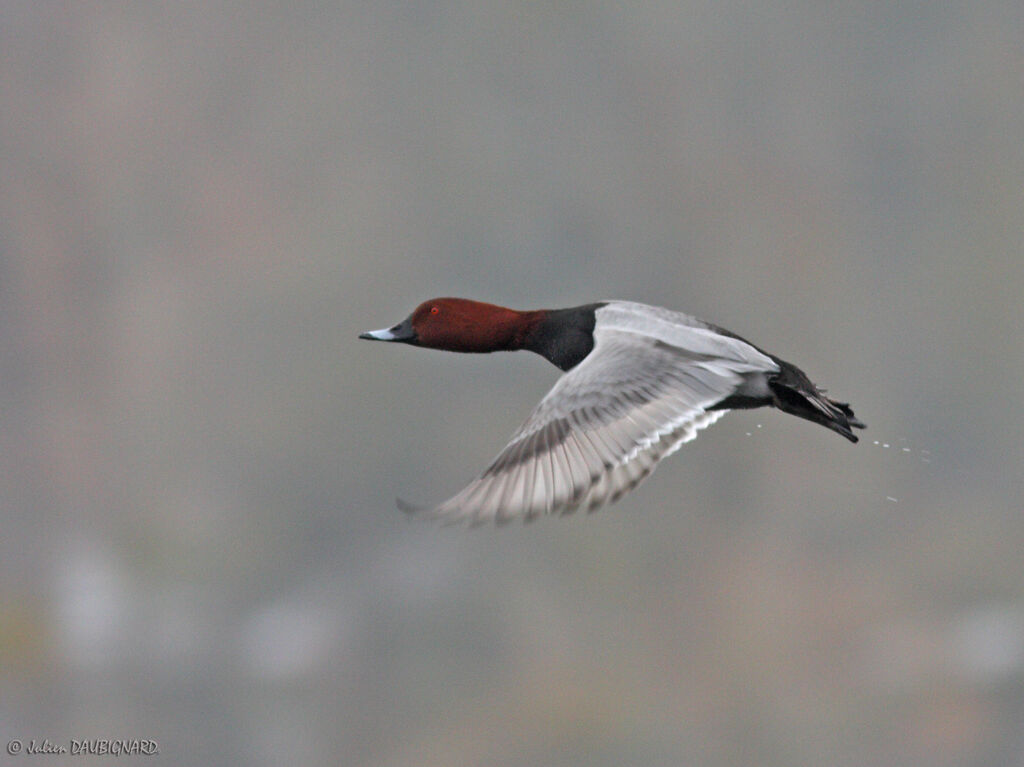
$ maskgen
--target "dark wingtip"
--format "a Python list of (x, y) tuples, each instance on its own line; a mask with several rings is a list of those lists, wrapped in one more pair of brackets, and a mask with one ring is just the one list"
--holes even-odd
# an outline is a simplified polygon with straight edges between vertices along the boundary
[(400, 498), (396, 498), (396, 504), (400, 510), (409, 516), (432, 521), (439, 523), (443, 527), (447, 527), (468, 524), (468, 528), (474, 528), (484, 524), (489, 520), (474, 516), (461, 516), (456, 514), (444, 513), (437, 507), (421, 506), (412, 504)]
[(400, 510), (410, 516), (416, 515), (424, 510), (424, 507), (414, 505), (400, 498), (396, 498), (396, 505)]
[(440, 520), (442, 525), (446, 527), (452, 525), (459, 524), (461, 520), (457, 518), (446, 518), (438, 513), (436, 508), (427, 507), (412, 504), (400, 498), (396, 498), (396, 504), (399, 509), (411, 518), (415, 517), (419, 519), (436, 520)]

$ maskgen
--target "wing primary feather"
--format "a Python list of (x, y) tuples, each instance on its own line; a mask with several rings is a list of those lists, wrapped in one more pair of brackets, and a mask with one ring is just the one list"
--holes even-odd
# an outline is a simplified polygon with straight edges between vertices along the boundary
[(538, 439), (538, 450), (535, 460), (537, 471), (537, 476), (543, 481), (543, 488), (539, 496), (539, 501), (536, 515), (547, 515), (551, 513), (554, 504), (555, 488), (555, 474), (553, 450), (550, 439), (551, 435), (547, 430), (543, 430)]
[[(559, 380), (485, 471), (462, 491), (438, 506), (425, 509), (398, 499), (399, 508), (408, 513), (440, 518), (444, 523), (467, 522), (473, 526), (489, 521), (503, 524), (518, 516), (528, 522), (545, 514), (568, 514), (581, 507), (591, 510), (618, 499), (649, 476), (661, 460), (726, 412), (705, 410), (735, 391), (747, 372), (768, 370), (769, 361), (753, 349), (738, 348), (736, 342), (697, 325), (680, 330), (678, 324), (666, 325), (668, 335), (654, 337), (646, 326), (639, 326), (628, 305), (607, 313), (594, 334), (596, 351)], [(818, 409), (825, 406), (809, 398)]]
[(559, 512), (571, 501), (574, 485), (574, 476), (567, 446), (568, 437), (559, 442), (552, 443), (549, 454), (551, 462), (552, 478), (552, 504), (551, 509), (552, 513)]
[(565, 465), (569, 472), (569, 493), (560, 513), (570, 513), (575, 511), (579, 500), (585, 492), (590, 480), (583, 477), (590, 471), (574, 431), (567, 436), (567, 438), (562, 442), (561, 451), (565, 459)]
[(597, 460), (597, 466), (591, 467), (590, 477), (592, 481), (596, 481), (603, 473), (615, 465), (616, 461), (614, 455), (610, 453), (604, 445), (595, 441), (596, 429), (592, 428), (582, 428), (578, 434), (581, 439), (586, 443)]
[(524, 503), (523, 508), (524, 522), (532, 521), (538, 516), (537, 506), (538, 495), (546, 492), (540, 466), (544, 456), (538, 454), (537, 450), (539, 446), (540, 438), (535, 441), (534, 453), (524, 465)]
[(512, 469), (513, 475), (509, 477), (509, 482), (504, 495), (496, 509), (496, 519), (503, 523), (511, 522), (517, 515), (528, 514), (531, 500), (530, 494), (532, 486), (527, 484), (531, 470), (531, 465), (534, 461), (530, 460), (525, 463), (519, 463)]

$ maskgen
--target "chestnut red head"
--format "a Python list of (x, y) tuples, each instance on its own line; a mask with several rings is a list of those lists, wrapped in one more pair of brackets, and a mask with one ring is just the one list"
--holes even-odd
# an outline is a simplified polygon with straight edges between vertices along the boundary
[(460, 298), (439, 298), (421, 303), (407, 319), (391, 328), (360, 334), (361, 339), (401, 342), (424, 347), (462, 352), (487, 352), (520, 348), (522, 340), (535, 322), (535, 312), (521, 312), (491, 304)]

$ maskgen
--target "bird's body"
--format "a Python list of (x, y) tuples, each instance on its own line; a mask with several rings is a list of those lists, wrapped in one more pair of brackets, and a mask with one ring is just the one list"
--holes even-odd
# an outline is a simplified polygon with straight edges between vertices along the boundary
[(422, 512), (448, 521), (497, 522), (596, 508), (618, 499), (645, 479), (663, 459), (731, 409), (771, 406), (826, 426), (856, 443), (852, 428), (864, 428), (847, 404), (827, 398), (800, 370), (724, 329), (685, 314), (635, 302), (605, 301), (567, 309), (522, 312), (464, 299), (447, 298), (424, 302), (408, 319), (393, 328), (364, 334), (360, 337), (457, 351), (476, 352), (524, 349), (539, 353), (565, 372), (483, 474), (450, 500), (425, 511), (399, 503), (405, 510)]

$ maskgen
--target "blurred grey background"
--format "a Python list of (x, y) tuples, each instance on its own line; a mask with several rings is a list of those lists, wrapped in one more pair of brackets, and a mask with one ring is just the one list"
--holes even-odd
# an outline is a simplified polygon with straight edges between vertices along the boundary
[[(0, 741), (155, 738), (160, 757), (130, 757), (131, 764), (418, 766), (623, 765), (1024, 765), (1024, 405), (1024, 6), (1017, 0), (870, 3), (751, 2), (281, 2), (80, 3), (7, 0), (0, 5)], [(558, 375), (535, 355), (458, 356), (356, 341), (358, 332), (399, 322), (421, 300), (446, 294), (535, 309), (616, 297), (663, 305), (709, 318), (798, 364), (869, 423), (860, 446), (775, 411), (736, 412), (667, 461), (647, 484), (607, 511), (497, 530), (440, 529), (397, 512), (395, 495), (423, 503), (445, 499), (482, 469)], [(68, 758), (19, 755), (9, 763), (64, 764)]]

